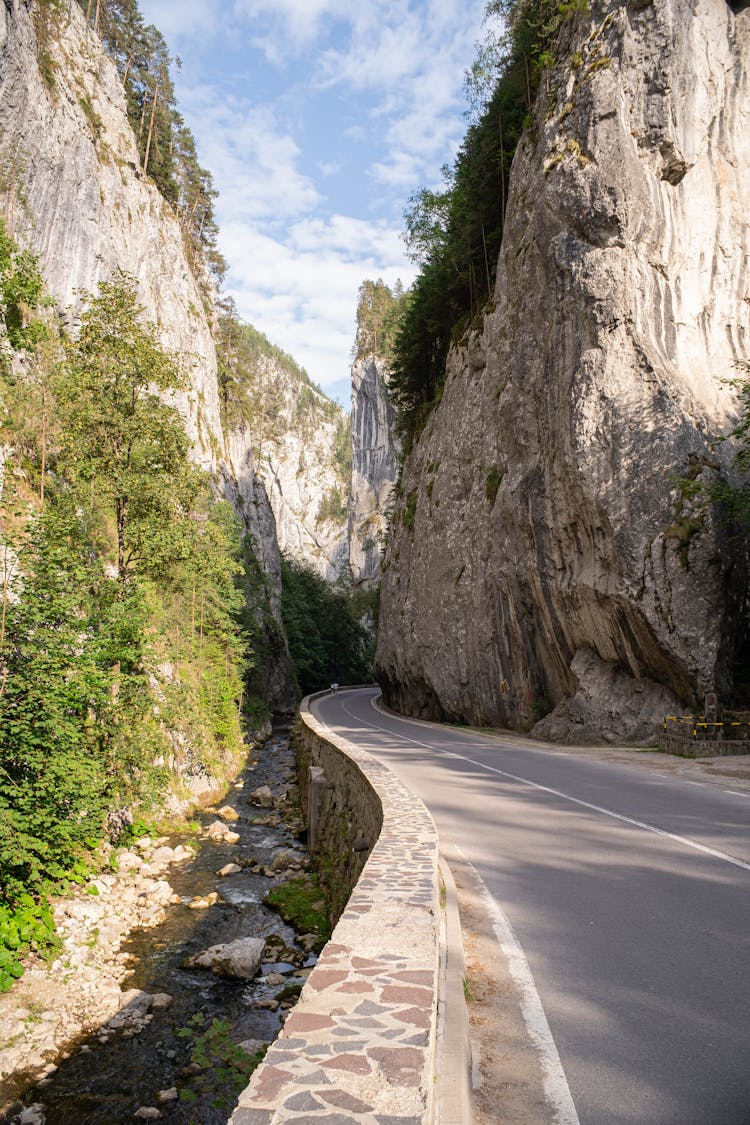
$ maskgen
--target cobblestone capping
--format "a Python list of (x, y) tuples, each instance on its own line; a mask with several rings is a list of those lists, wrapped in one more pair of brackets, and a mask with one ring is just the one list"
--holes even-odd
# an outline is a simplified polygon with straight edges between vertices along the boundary
[(382, 806), (382, 829), (346, 906), (278, 1039), (272, 1044), (231, 1117), (231, 1125), (273, 1125), (284, 1122), (337, 1125), (425, 1125), (432, 1120), (439, 957), (438, 837), (427, 808), (386, 768), (361, 749), (333, 734), (307, 711), (304, 700), (300, 717), (326, 754), (333, 748), (358, 767)]
[(666, 752), (686, 757), (694, 758), (713, 757), (736, 755), (747, 755), (750, 751), (750, 740), (712, 740), (687, 737), (662, 732), (659, 737), (659, 748)]

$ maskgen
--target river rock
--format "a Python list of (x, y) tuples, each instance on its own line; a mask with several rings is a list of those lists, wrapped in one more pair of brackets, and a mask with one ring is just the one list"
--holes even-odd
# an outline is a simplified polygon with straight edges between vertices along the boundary
[(149, 860), (149, 865), (153, 871), (159, 871), (164, 869), (174, 861), (175, 857), (174, 849), (166, 845), (162, 845), (155, 849)]
[(134, 870), (138, 870), (142, 867), (144, 862), (141, 856), (139, 856), (129, 851), (125, 851), (118, 856), (118, 867), (120, 871)]
[(284, 849), (273, 857), (271, 866), (274, 872), (278, 872), (290, 869), (301, 869), (301, 856), (297, 853), (288, 849)]
[(220, 869), (217, 873), (217, 876), (224, 877), (239, 873), (242, 871), (242, 867), (234, 863), (229, 863)]
[(134, 1113), (134, 1117), (146, 1120), (152, 1120), (161, 1118), (161, 1111), (156, 1107), (150, 1107), (142, 1106)]
[(256, 1054), (259, 1051), (268, 1046), (267, 1042), (252, 1038), (242, 1041), (239, 1045), (241, 1049), (252, 1055)]
[(219, 897), (217, 892), (212, 892), (205, 896), (197, 897), (188, 903), (189, 909), (198, 910), (208, 909), (217, 902)]
[(223, 842), (231, 844), (238, 842), (240, 838), (239, 834), (231, 831), (222, 821), (216, 820), (211, 823), (206, 830), (205, 835), (218, 842)]
[(162, 1090), (157, 1093), (157, 1099), (161, 1104), (177, 1100), (178, 1096), (178, 1091), (176, 1087), (172, 1087), (167, 1089)]
[(264, 785), (251, 792), (248, 797), (249, 802), (264, 808), (273, 808), (275, 803), (273, 794), (269, 786)]
[(266, 943), (263, 938), (247, 937), (228, 943), (214, 946), (188, 960), (189, 967), (206, 968), (221, 976), (244, 979), (251, 979), (256, 976), (260, 968)]
[(173, 1003), (173, 997), (167, 993), (158, 993), (151, 996), (151, 1006), (153, 1011), (165, 1010)]
[(178, 844), (174, 851), (174, 862), (181, 862), (185, 860), (194, 858), (194, 852), (192, 849), (181, 844)]
[(44, 1125), (45, 1120), (44, 1107), (43, 1103), (35, 1103), (30, 1106), (23, 1109), (20, 1113), (14, 1120), (20, 1125)]
[(225, 821), (235, 822), (240, 819), (239, 815), (235, 809), (228, 805), (226, 805), (218, 809), (217, 815)]

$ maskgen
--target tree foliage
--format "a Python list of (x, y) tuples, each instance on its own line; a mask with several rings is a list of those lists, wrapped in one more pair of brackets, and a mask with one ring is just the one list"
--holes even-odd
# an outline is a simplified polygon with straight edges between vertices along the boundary
[(492, 294), (502, 238), (512, 158), (529, 117), (542, 72), (551, 60), (549, 50), (563, 21), (585, 6), (585, 0), (561, 4), (556, 0), (491, 0), (486, 9), (487, 18), (504, 17), (506, 31), (501, 35), (492, 30), (466, 80), (474, 114), (453, 166), (443, 168), (443, 190), (421, 189), (412, 196), (405, 214), (407, 247), (421, 265), (395, 339), (391, 384), (402, 434), (408, 439), (419, 427), (441, 392), (448, 347), (479, 315)]
[(354, 605), (348, 592), (331, 586), (321, 577), (292, 559), (282, 556), (282, 618), (301, 695), (328, 687), (333, 682), (353, 684), (369, 682), (372, 676), (369, 648), (370, 638), (356, 617)]
[(363, 281), (358, 290), (357, 323), (355, 357), (362, 358), (368, 355), (375, 355), (382, 359), (389, 367), (392, 361), (395, 339), (401, 317), (409, 298), (399, 280), (392, 290), (379, 277), (376, 281), (368, 280)]
[(136, 0), (78, 0), (83, 11), (117, 65), (126, 93), (128, 116), (136, 138), (144, 171), (153, 179), (165, 199), (174, 207), (194, 260), (201, 252), (213, 274), (220, 280), (227, 268), (217, 248), (218, 229), (215, 221), (214, 206), (217, 195), (210, 173), (200, 165), (193, 135), (178, 110), (171, 69), (181, 65), (179, 59), (171, 57), (163, 36), (156, 27), (144, 23)]
[[(28, 251), (21, 251), (7, 233), (4, 222), (0, 218), (0, 322), (9, 350), (22, 350), (37, 345), (46, 333), (45, 325), (32, 314), (43, 306), (43, 282), (36, 257)], [(3, 366), (7, 366), (8, 353), (4, 353)]]
[(60, 456), (72, 481), (90, 486), (91, 505), (114, 521), (117, 544), (118, 576), (127, 578), (137, 566), (158, 573), (168, 562), (189, 527), (187, 521), (199, 487), (199, 475), (188, 461), (189, 442), (178, 412), (156, 393), (179, 388), (183, 382), (175, 360), (157, 342), (154, 328), (143, 322), (143, 310), (137, 303), (135, 280), (122, 274), (113, 281), (103, 283), (83, 315), (79, 336), (68, 345), (68, 361), (60, 370), (55, 384), (61, 418)]
[[(13, 338), (24, 350), (23, 361), (0, 370), (4, 472), (0, 480), (0, 992), (23, 972), (23, 953), (55, 941), (45, 895), (87, 875), (101, 844), (136, 812), (164, 799), (167, 762), (211, 769), (238, 760), (242, 747), (241, 700), (250, 654), (242, 620), (250, 587), (244, 581), (239, 527), (231, 505), (215, 500), (209, 479), (189, 462), (189, 443), (178, 413), (164, 400), (180, 383), (178, 364), (160, 346), (153, 326), (144, 322), (132, 279), (120, 275), (89, 298), (76, 341), (44, 340), (34, 348), (26, 335)], [(36, 279), (38, 264), (6, 240), (5, 261)], [(44, 299), (41, 286), (26, 287), (21, 328), (31, 323)]]

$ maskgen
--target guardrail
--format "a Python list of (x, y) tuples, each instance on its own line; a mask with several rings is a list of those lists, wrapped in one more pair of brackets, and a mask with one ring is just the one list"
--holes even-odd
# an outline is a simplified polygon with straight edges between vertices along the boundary
[(705, 715), (688, 715), (686, 716), (666, 716), (663, 722), (663, 727), (659, 740), (660, 748), (664, 751), (688, 757), (704, 757), (743, 754), (750, 754), (750, 723), (739, 719), (727, 718), (720, 720), (708, 720)]

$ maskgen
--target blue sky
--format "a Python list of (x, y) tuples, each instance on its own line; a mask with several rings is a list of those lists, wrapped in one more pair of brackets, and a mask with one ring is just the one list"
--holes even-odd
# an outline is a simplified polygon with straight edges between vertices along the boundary
[(220, 194), (217, 209), (221, 249), (230, 266), (225, 288), (236, 300), (240, 314), (297, 359), (326, 391), (347, 404), (358, 285), (367, 277), (409, 283), (415, 274), (401, 238), (402, 214), (410, 193), (423, 185), (437, 186), (442, 164), (451, 161), (465, 131), (463, 77), (481, 37), (484, 0), (220, 0), (141, 0), (142, 15), (164, 33), (172, 52), (183, 60), (175, 81), (181, 110), (195, 135), (201, 163), (211, 171)]

